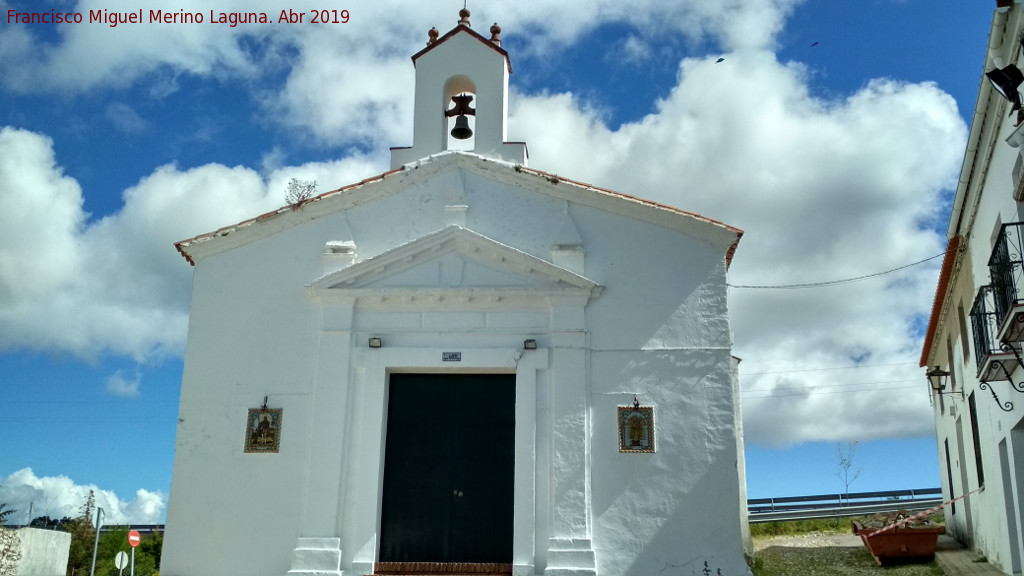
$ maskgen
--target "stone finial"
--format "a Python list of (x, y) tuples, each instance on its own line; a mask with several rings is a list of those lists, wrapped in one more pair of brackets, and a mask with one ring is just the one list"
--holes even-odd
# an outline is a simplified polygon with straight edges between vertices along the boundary
[(495, 22), (490, 28), (491, 35), (490, 41), (496, 45), (500, 47), (501, 43), (500, 35), (501, 31), (501, 27)]
[(432, 27), (428, 32), (428, 36), (429, 38), (427, 44), (428, 46), (436, 43), (438, 39), (439, 33), (436, 27)]
[(467, 27), (471, 27), (469, 18), (470, 16), (470, 12), (468, 8), (464, 8), (459, 11), (460, 19), (458, 23), (459, 24)]

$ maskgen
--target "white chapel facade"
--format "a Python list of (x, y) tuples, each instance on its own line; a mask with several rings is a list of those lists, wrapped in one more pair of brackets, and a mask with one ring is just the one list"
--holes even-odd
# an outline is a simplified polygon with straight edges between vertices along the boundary
[(393, 149), (391, 171), (176, 245), (193, 269), (193, 295), (161, 573), (165, 576), (336, 576), (440, 574), (582, 576), (715, 573), (750, 574), (744, 559), (745, 495), (738, 397), (727, 303), (727, 271), (742, 231), (709, 218), (531, 169), (525, 144), (505, 141), (510, 60), (495, 24), (487, 37), (472, 29), (466, 9), (456, 27), (442, 36), (432, 29), (428, 46), (413, 57), (416, 73), (413, 146)]

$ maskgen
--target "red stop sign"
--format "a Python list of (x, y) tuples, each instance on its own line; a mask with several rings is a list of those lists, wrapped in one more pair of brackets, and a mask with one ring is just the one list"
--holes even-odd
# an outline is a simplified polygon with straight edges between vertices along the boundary
[(131, 530), (128, 534), (128, 542), (132, 547), (136, 547), (139, 545), (141, 538), (139, 532), (135, 530)]

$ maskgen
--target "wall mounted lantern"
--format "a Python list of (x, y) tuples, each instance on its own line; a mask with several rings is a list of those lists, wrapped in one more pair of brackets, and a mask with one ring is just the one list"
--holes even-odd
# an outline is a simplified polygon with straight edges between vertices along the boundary
[(1024, 73), (1014, 65), (1011, 64), (1001, 69), (993, 69), (985, 74), (994, 90), (1006, 99), (1013, 104), (1010, 114), (1012, 116), (1014, 112), (1018, 112), (1017, 125), (1021, 124), (1023, 109), (1022, 111), (1020, 95), (1018, 89), (1024, 81)]
[(925, 373), (933, 391), (939, 394), (950, 395), (959, 395), (963, 399), (963, 390), (956, 390), (949, 392), (944, 392), (951, 372), (942, 369), (938, 366), (937, 366)]
[(994, 69), (985, 73), (994, 89), (1002, 96), (1019, 107), (1020, 105), (1020, 98), (1018, 89), (1024, 81), (1024, 74), (1015, 65), (1011, 64), (1001, 69)]

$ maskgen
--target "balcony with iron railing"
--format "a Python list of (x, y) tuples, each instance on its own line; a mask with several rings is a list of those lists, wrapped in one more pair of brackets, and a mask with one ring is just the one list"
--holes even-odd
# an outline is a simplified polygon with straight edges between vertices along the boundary
[(993, 307), (997, 323), (996, 335), (999, 342), (1019, 342), (1024, 340), (1024, 222), (1003, 224), (988, 263), (991, 280)]
[(979, 289), (970, 313), (978, 378), (981, 382), (1008, 380), (1011, 374), (1020, 364), (1017, 344), (999, 341), (998, 334), (1001, 322), (995, 307), (995, 291), (992, 285), (986, 285)]

